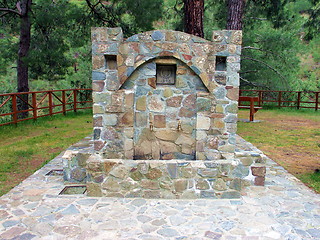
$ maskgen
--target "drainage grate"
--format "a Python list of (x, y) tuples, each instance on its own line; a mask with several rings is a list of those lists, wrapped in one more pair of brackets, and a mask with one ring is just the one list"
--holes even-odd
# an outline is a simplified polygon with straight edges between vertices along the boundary
[(85, 185), (76, 185), (72, 186), (67, 186), (58, 194), (61, 195), (67, 195), (80, 194), (84, 194), (86, 191), (87, 190)]
[(47, 174), (46, 172), (45, 176), (63, 176), (63, 170), (61, 169), (56, 169), (54, 170), (50, 170)]

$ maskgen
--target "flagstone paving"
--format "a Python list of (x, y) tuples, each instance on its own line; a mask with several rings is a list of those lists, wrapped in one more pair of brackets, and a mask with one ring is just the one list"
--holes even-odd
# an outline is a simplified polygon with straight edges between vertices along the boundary
[[(8, 193), (0, 198), (0, 239), (78, 239), (133, 239), (175, 239), (179, 240), (214, 239), (246, 239), (250, 240), (271, 239), (320, 239), (320, 203), (319, 194), (314, 193), (293, 176), (270, 159), (267, 162), (268, 167), (266, 183), (266, 187), (250, 186), (240, 199), (222, 200), (205, 199), (187, 200), (100, 198), (88, 197), (84, 195), (58, 195), (64, 187), (62, 176), (46, 176), (45, 174), (54, 169), (62, 169), (61, 154)], [(253, 148), (255, 147), (239, 138), (238, 145)]]

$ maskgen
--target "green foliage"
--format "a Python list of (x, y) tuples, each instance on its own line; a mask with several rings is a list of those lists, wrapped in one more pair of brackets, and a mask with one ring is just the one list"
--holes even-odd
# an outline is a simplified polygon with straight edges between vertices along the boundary
[(301, 43), (297, 37), (295, 32), (290, 31), (286, 31), (282, 28), (276, 29), (272, 28), (268, 22), (252, 28), (244, 33), (244, 45), (242, 55), (242, 66), (241, 75), (242, 79), (251, 82), (248, 87), (251, 88), (254, 86), (260, 88), (276, 90), (302, 90), (300, 83), (296, 80), (298, 79), (297, 72), (299, 69), (299, 59), (297, 55), (302, 47)]

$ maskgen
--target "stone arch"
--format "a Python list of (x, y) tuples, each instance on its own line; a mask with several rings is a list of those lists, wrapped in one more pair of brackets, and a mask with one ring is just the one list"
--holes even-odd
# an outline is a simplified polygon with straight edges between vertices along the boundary
[(117, 61), (118, 67), (118, 74), (120, 86), (124, 83), (139, 66), (151, 60), (159, 58), (174, 58), (180, 60), (192, 69), (199, 77), (208, 90), (212, 91), (217, 85), (213, 79), (215, 60), (215, 48), (214, 44), (204, 39), (181, 32), (165, 30), (159, 31), (151, 31), (134, 35), (119, 45), (119, 52)]

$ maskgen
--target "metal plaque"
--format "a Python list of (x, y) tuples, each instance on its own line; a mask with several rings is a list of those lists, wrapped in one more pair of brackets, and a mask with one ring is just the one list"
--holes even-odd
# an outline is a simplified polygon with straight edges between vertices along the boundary
[(157, 84), (168, 85), (173, 85), (175, 84), (176, 74), (176, 65), (157, 65), (156, 74)]

